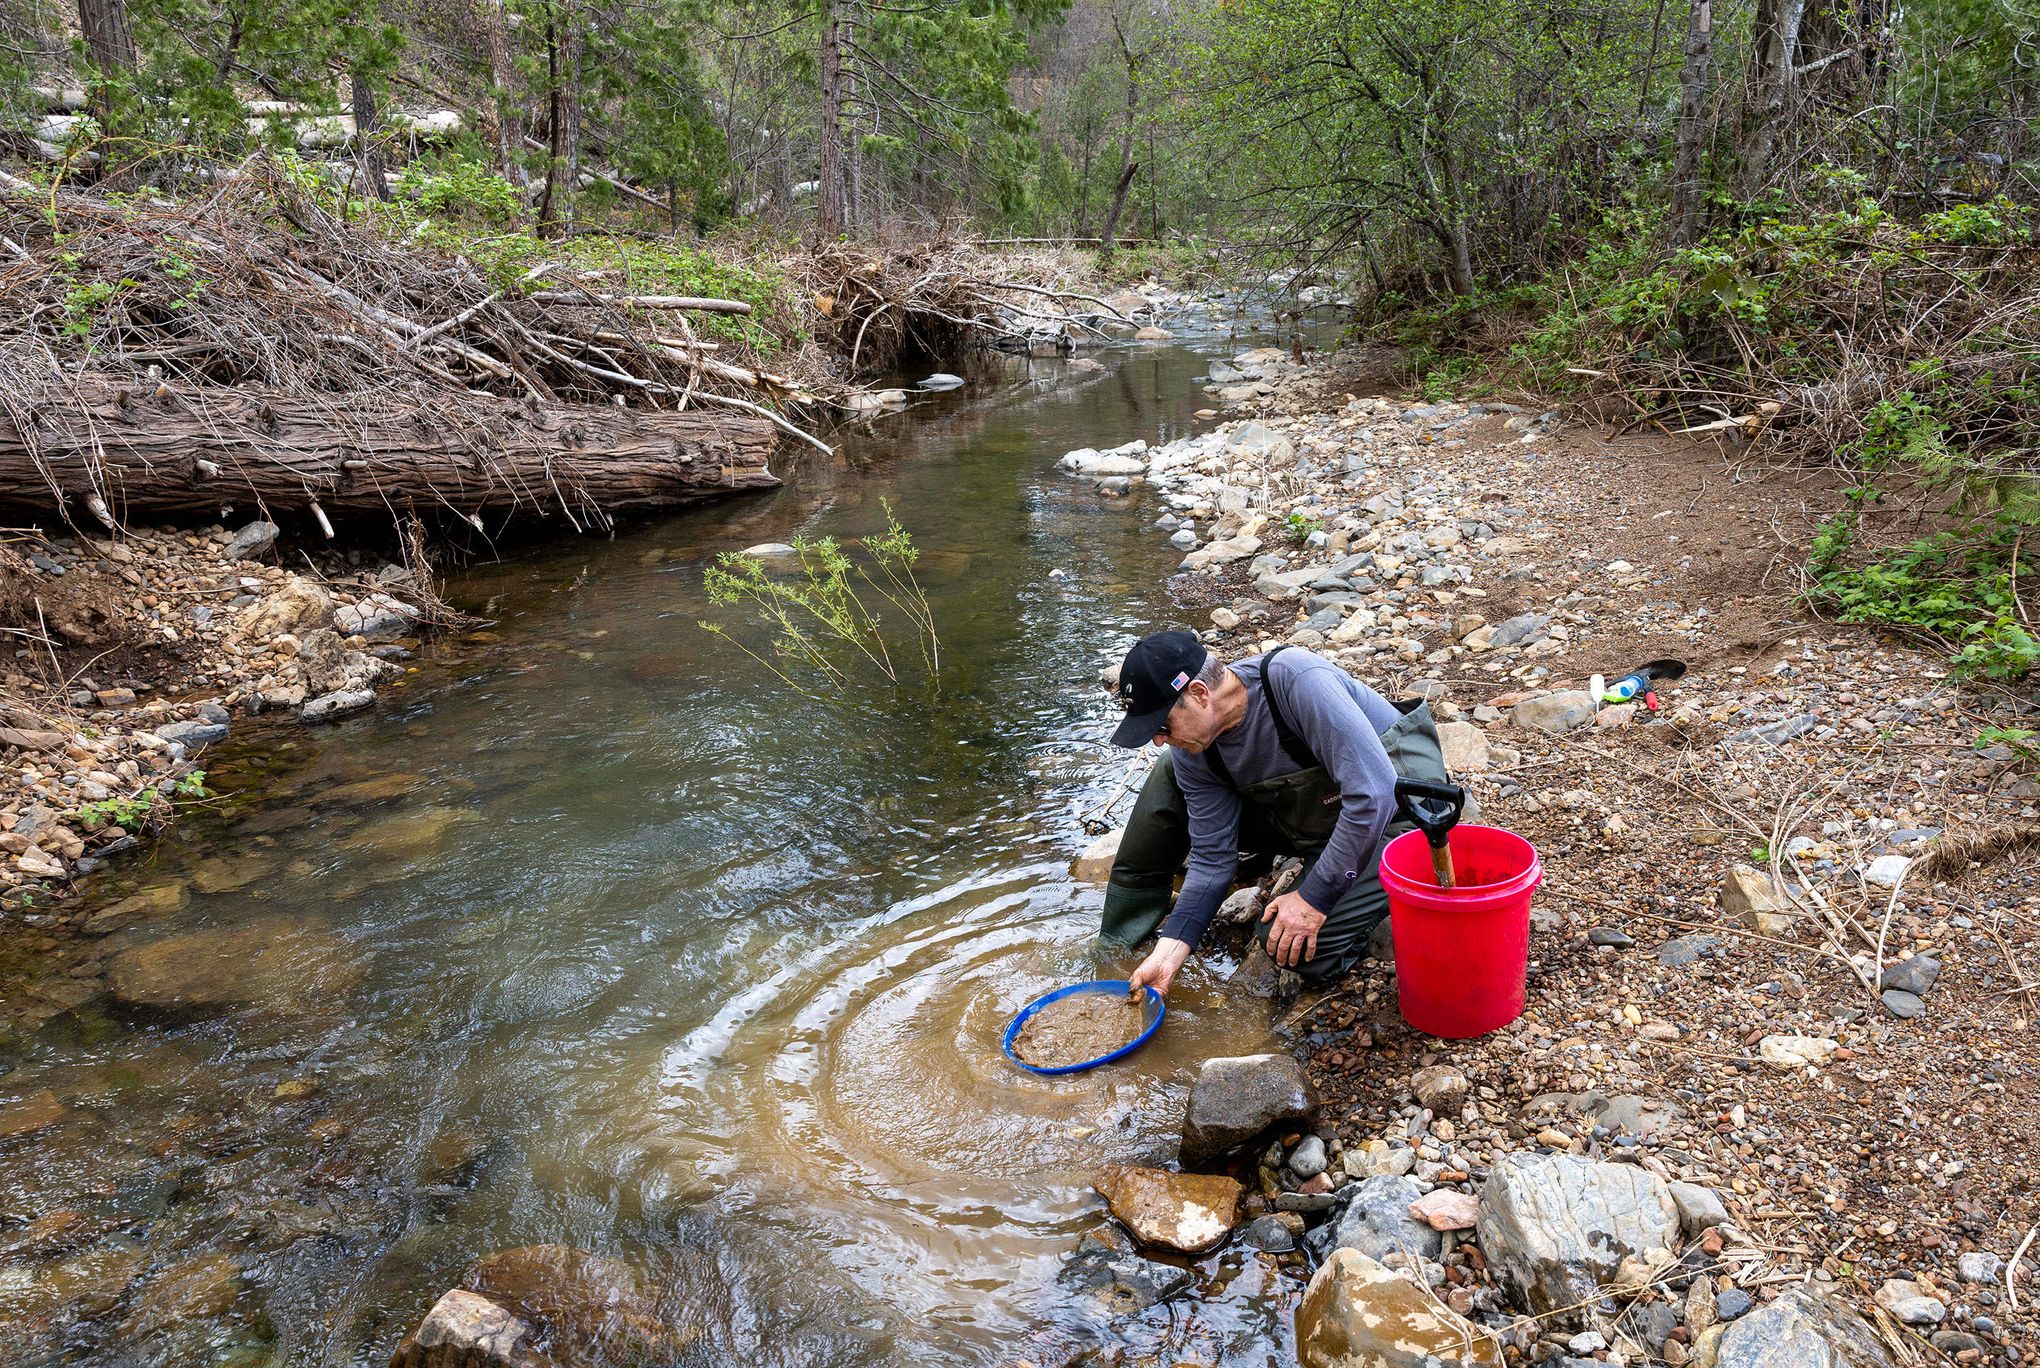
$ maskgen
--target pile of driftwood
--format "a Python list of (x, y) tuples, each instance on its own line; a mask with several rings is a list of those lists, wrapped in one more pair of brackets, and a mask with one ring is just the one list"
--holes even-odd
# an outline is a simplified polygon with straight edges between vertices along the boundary
[(612, 517), (778, 483), (766, 466), (780, 433), (806, 435), (779, 410), (814, 399), (800, 384), (696, 335), (689, 314), (751, 311), (743, 301), (613, 294), (614, 286), (541, 266), (506, 284), (456, 256), (387, 240), (338, 220), (257, 163), (201, 199), (171, 205), (48, 192), (0, 177), (0, 503), (88, 528), (139, 516), (302, 516), (329, 530), (339, 514), (451, 515), (480, 527), (531, 517), (563, 518), (578, 528), (607, 526)]
[(1073, 287), (1073, 260), (1052, 250), (996, 256), (962, 240), (881, 245), (825, 243), (795, 264), (818, 316), (815, 336), (840, 358), (852, 379), (890, 372), (908, 357), (947, 358), (986, 346), (1013, 351), (1061, 351), (1133, 332), (1137, 322), (1103, 299)]

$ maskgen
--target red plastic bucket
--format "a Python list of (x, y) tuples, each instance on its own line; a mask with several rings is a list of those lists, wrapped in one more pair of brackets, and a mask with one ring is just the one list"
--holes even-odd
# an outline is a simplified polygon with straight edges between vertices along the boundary
[(1515, 1020), (1524, 1009), (1531, 898), (1542, 876), (1535, 847), (1517, 834), (1489, 826), (1461, 823), (1448, 833), (1457, 886), (1449, 891), (1438, 888), (1426, 836), (1413, 830), (1388, 843), (1380, 862), (1380, 878), (1389, 902), (1400, 1012), (1409, 1025), (1430, 1035), (1458, 1039), (1482, 1035)]

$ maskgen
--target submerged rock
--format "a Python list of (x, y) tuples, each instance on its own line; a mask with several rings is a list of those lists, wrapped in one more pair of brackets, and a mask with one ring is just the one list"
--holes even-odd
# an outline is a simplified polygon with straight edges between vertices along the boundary
[(1596, 1162), (1581, 1156), (1512, 1154), (1497, 1162), (1483, 1190), (1478, 1225), (1480, 1248), (1501, 1280), (1510, 1285), (1533, 1314), (1556, 1313), (1567, 1307), (1592, 1307), (1601, 1285), (1614, 1282), (1624, 1262), (1633, 1259), (1649, 1264), (1667, 1261), (1680, 1233), (1679, 1214), (1664, 1179), (1633, 1165)]
[(461, 1288), (445, 1293), (395, 1351), (389, 1368), (553, 1368), (555, 1361), (532, 1347), (540, 1340), (537, 1328), (491, 1298)]
[(1057, 1280), (1062, 1286), (1088, 1294), (1112, 1315), (1136, 1314), (1192, 1286), (1196, 1278), (1186, 1269), (1111, 1249), (1089, 1242), (1059, 1273)]
[(1072, 876), (1076, 881), (1101, 885), (1108, 882), (1119, 844), (1126, 832), (1123, 825), (1100, 836), (1085, 849), (1072, 866)]
[(1334, 1252), (1313, 1277), (1295, 1314), (1296, 1354), (1302, 1368), (1450, 1368), (1454, 1366), (1502, 1368), (1501, 1346), (1489, 1335), (1435, 1299), (1429, 1291), (1361, 1253), (1342, 1248)]
[(508, 1249), (489, 1254), (471, 1266), (460, 1282), (465, 1290), (480, 1293), (538, 1329), (551, 1354), (563, 1363), (662, 1361), (682, 1347), (688, 1337), (664, 1321), (641, 1291), (635, 1273), (624, 1263), (570, 1246), (549, 1244)]
[(1221, 1243), (1231, 1231), (1237, 1219), (1238, 1202), (1245, 1189), (1234, 1179), (1218, 1175), (1180, 1174), (1152, 1168), (1115, 1166), (1103, 1170), (1093, 1181), (1094, 1188), (1106, 1199), (1115, 1218), (1128, 1228), (1140, 1243), (1192, 1254), (1201, 1253)]
[(16, 1101), (0, 1104), (0, 1140), (44, 1130), (61, 1120), (68, 1110), (51, 1090), (43, 1090)]
[(262, 918), (239, 927), (210, 929), (173, 936), (123, 951), (111, 961), (109, 977), (116, 1000), (128, 1006), (175, 1012), (204, 1012), (255, 1004), (286, 1013), (335, 1006), (366, 975), (362, 955), (351, 943), (319, 923), (278, 916)]
[(1205, 1061), (1192, 1090), (1181, 1140), (1182, 1162), (1193, 1164), (1207, 1162), (1249, 1142), (1276, 1124), (1313, 1120), (1319, 1099), (1300, 1064), (1292, 1055), (1272, 1054), (1216, 1058)]

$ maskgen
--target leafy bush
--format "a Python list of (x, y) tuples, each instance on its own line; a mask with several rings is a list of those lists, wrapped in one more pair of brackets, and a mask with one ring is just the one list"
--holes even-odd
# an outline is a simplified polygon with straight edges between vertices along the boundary
[(1921, 632), (1949, 643), (1958, 670), (1995, 679), (2021, 679), (2040, 666), (2040, 642), (2022, 622), (2014, 590), (2012, 558), (2019, 544), (2016, 528), (1990, 522), (1957, 529), (1914, 542), (1858, 568), (1815, 568), (1816, 597), (1837, 609), (1842, 621), (1878, 624)]
[(524, 209), (523, 197), (518, 187), (480, 161), (466, 158), (443, 158), (435, 168), (419, 161), (407, 164), (398, 178), (397, 193), (426, 213), (478, 218), (488, 222), (506, 223), (515, 219)]

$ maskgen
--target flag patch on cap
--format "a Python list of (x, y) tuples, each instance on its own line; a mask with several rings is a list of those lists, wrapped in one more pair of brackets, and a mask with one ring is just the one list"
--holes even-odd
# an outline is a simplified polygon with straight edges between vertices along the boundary
[(1171, 688), (1179, 691), (1184, 688), (1189, 681), (1190, 677), (1186, 672), (1178, 672), (1171, 682)]

